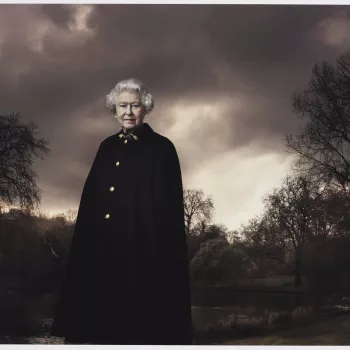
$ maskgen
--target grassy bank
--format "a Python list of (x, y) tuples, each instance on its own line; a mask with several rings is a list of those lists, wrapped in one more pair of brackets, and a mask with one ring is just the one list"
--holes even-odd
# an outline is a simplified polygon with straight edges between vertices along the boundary
[(222, 318), (211, 323), (203, 324), (195, 323), (195, 336), (197, 344), (222, 344), (229, 340), (250, 338), (254, 339), (258, 336), (265, 337), (280, 331), (285, 330), (297, 329), (315, 323), (321, 322), (322, 320), (331, 318), (337, 315), (349, 314), (350, 307), (348, 298), (344, 298), (338, 305), (323, 305), (322, 307), (304, 306), (299, 306), (292, 310), (288, 311), (285, 310), (277, 311), (266, 310), (262, 313), (254, 308), (237, 310)]

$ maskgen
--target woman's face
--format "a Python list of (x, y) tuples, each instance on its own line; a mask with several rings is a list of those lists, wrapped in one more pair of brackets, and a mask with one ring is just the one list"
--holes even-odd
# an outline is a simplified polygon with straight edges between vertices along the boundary
[(127, 91), (123, 91), (117, 96), (116, 107), (116, 117), (122, 128), (126, 131), (132, 131), (141, 125), (143, 121), (145, 115), (145, 111), (141, 101), (141, 99), (138, 93), (131, 92)]

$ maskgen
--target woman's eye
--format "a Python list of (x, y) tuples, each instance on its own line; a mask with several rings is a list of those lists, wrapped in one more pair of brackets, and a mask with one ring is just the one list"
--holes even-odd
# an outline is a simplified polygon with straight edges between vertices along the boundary
[(134, 103), (133, 108), (139, 108), (141, 106), (139, 104), (135, 104)]

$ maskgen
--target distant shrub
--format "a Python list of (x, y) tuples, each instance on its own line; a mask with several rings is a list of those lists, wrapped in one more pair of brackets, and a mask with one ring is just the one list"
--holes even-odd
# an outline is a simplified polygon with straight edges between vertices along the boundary
[(255, 315), (251, 314), (245, 317), (234, 313), (225, 318), (221, 319), (216, 322), (206, 326), (201, 329), (196, 329), (196, 333), (199, 342), (206, 343), (219, 343), (225, 340), (225, 338), (237, 338), (262, 335), (267, 331), (273, 330), (277, 330), (284, 327), (306, 321), (310, 321), (314, 319), (316, 315), (316, 310), (310, 306), (300, 306), (291, 311), (270, 311), (266, 310), (264, 314), (260, 315)]
[(272, 312), (268, 314), (267, 319), (267, 324), (270, 325), (284, 325), (290, 323), (291, 319), (291, 315), (286, 311), (280, 311), (278, 312)]
[(197, 340), (200, 343), (215, 343), (222, 342), (225, 338), (232, 337), (244, 337), (260, 335), (264, 334), (265, 326), (265, 318), (262, 316), (254, 316), (242, 317), (235, 314), (230, 314), (227, 318), (219, 320), (219, 321), (206, 326), (202, 329), (196, 329)]
[(238, 318), (232, 318), (231, 324), (231, 328), (236, 326), (237, 331), (243, 336), (248, 336), (259, 335), (264, 333), (265, 325), (265, 321), (264, 317), (258, 316), (251, 316), (249, 317), (237, 319)]
[(206, 285), (231, 285), (235, 284), (236, 279), (244, 275), (243, 256), (241, 252), (232, 245), (231, 246), (225, 238), (215, 238), (206, 240), (203, 244), (190, 263), (190, 275), (192, 284), (197, 286)]
[(306, 307), (299, 306), (292, 311), (291, 316), (292, 320), (296, 322), (313, 320), (312, 319), (315, 317), (315, 312), (314, 308), (310, 306)]

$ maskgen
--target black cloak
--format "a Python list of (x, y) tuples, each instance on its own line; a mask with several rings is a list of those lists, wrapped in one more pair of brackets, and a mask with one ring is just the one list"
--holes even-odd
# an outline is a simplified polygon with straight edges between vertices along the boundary
[(169, 139), (153, 131), (147, 123), (143, 123), (134, 133), (135, 137), (128, 139), (122, 130), (106, 139), (101, 143), (83, 189), (68, 260), (66, 273), (52, 328), (51, 335), (66, 337), (66, 342), (106, 344), (192, 344), (192, 327), (189, 276), (184, 221), (183, 189), (180, 165), (175, 147)]

